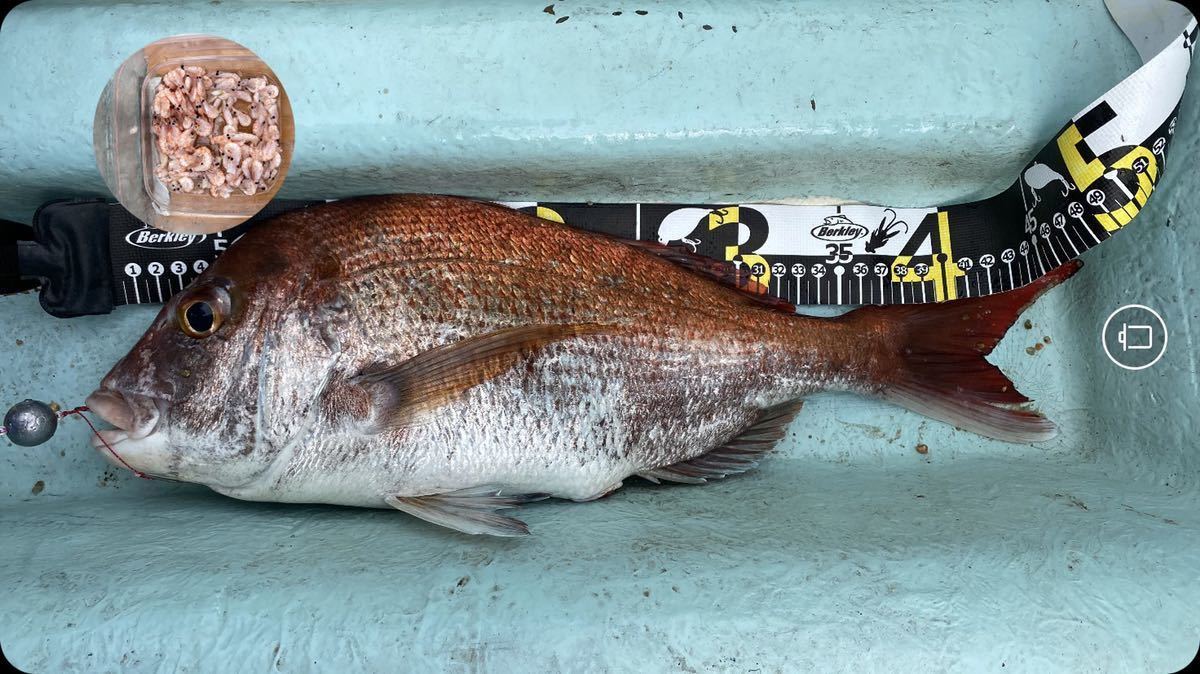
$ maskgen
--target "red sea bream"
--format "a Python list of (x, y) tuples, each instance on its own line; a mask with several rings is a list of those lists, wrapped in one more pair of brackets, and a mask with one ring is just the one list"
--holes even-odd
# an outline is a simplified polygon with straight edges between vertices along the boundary
[(165, 308), (130, 353), (111, 370), (87, 404), (116, 428), (101, 433), (128, 466), (151, 475), (198, 483), (238, 499), (392, 508), (464, 532), (517, 536), (528, 528), (506, 510), (545, 496), (586, 502), (614, 491), (634, 475), (653, 481), (700, 483), (747, 471), (780, 439), (807, 395), (818, 390), (850, 391), (906, 407), (977, 433), (1014, 442), (1042, 441), (1055, 433), (1049, 420), (1018, 405), (1028, 400), (985, 358), (1025, 306), (1079, 268), (1074, 262), (1027, 286), (1003, 294), (933, 305), (866, 307), (832, 319), (795, 315), (794, 308), (733, 286), (726, 265), (672, 249), (589, 233), (490, 204), (449, 197), (393, 196), (346, 200), (294, 212), (254, 227)]

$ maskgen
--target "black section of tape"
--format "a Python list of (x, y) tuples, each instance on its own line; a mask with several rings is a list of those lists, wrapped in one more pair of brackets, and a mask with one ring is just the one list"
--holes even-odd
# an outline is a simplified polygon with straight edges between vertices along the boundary
[(34, 240), (34, 234), (32, 228), (24, 224), (0, 220), (0, 295), (23, 292), (36, 288), (40, 282), (35, 279), (29, 279), (22, 275), (19, 263), (19, 248), (25, 242), (30, 242)]
[(226, 231), (204, 235), (175, 234), (155, 229), (142, 222), (116, 203), (109, 206), (108, 244), (112, 252), (107, 275), (111, 278), (111, 302), (116, 305), (164, 302), (191, 282), (234, 241), (256, 223), (286, 212), (322, 202), (275, 200), (249, 220)]
[(32, 227), (34, 241), (21, 243), (18, 250), (18, 265), (23, 276), (40, 281), (39, 303), (48, 314), (64, 318), (111, 312), (111, 278), (106, 272), (109, 250), (104, 234), (107, 229), (107, 205), (97, 200), (64, 200), (45, 204), (35, 213)]

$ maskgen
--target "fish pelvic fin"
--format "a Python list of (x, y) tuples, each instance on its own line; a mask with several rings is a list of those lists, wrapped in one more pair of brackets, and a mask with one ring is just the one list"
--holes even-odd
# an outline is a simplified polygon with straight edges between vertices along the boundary
[(771, 450), (783, 436), (788, 426), (799, 412), (803, 404), (801, 399), (762, 409), (753, 423), (727, 442), (699, 456), (692, 459), (638, 473), (639, 477), (658, 483), (663, 481), (692, 484), (701, 484), (713, 479), (720, 479), (733, 475), (744, 473), (756, 467), (761, 456)]
[(527, 503), (550, 498), (548, 494), (510, 494), (497, 487), (485, 485), (446, 493), (421, 496), (387, 496), (385, 501), (396, 509), (434, 524), (472, 535), (487, 535), (503, 537), (514, 537), (528, 535), (529, 530), (526, 524), (520, 520), (500, 513)]
[(371, 393), (372, 405), (376, 411), (376, 431), (408, 427), (423, 423), (439, 408), (462, 397), (471, 388), (500, 375), (537, 350), (549, 344), (577, 336), (602, 332), (605, 326), (593, 324), (573, 324), (569, 325), (532, 325), (503, 329), (444, 345), (422, 352), (395, 366), (364, 372), (351, 379), (351, 384), (365, 387)]
[(986, 297), (963, 299), (935, 305), (901, 305), (866, 307), (847, 314), (838, 320), (861, 323), (859, 331), (881, 335), (884, 344), (866, 382), (866, 392), (913, 411), (981, 435), (1014, 443), (1029, 443), (1047, 440), (1058, 434), (1055, 425), (1041, 414), (1017, 405), (1030, 402), (1001, 370), (985, 359), (1022, 312), (1047, 291), (1078, 272), (1083, 262), (1073, 261), (1020, 288)]

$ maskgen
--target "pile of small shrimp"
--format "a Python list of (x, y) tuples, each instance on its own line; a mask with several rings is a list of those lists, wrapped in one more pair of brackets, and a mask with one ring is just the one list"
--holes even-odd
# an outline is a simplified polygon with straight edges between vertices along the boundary
[(237, 189), (249, 197), (266, 189), (276, 177), (282, 161), (278, 112), (279, 87), (263, 77), (243, 77), (235, 72), (217, 71), (210, 75), (203, 67), (191, 65), (175, 68), (165, 73), (156, 88), (153, 103), (153, 131), (158, 152), (154, 175), (172, 191), (196, 194), (207, 192), (214, 197), (227, 198)]

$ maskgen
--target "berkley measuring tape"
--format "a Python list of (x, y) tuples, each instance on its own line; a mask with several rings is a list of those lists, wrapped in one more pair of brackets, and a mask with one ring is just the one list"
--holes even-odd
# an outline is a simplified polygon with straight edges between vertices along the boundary
[(996, 293), (1023, 286), (1105, 240), (1130, 223), (1147, 202), (1163, 174), (1197, 34), (1197, 22), (1184, 6), (1161, 0), (1105, 0), (1111, 15), (1142, 56), (1143, 66), (1073, 117), (1022, 171), (1013, 185), (996, 196), (970, 203), (926, 208), (894, 208), (868, 205), (810, 206), (755, 204), (693, 205), (508, 203), (515, 208), (580, 227), (688, 248), (697, 253), (743, 266), (760, 289), (798, 305), (891, 304), (937, 302)]
[[(1139, 52), (1144, 65), (1070, 119), (1022, 171), (1013, 185), (996, 196), (970, 203), (924, 208), (897, 208), (869, 205), (677, 204), (582, 204), (531, 202), (499, 202), (540, 217), (621, 237), (685, 247), (696, 253), (735, 264), (754, 287), (798, 305), (834, 305), (928, 303), (993, 294), (1023, 286), (1112, 236), (1131, 222), (1147, 202), (1163, 174), (1197, 34), (1197, 21), (1186, 8), (1168, 0), (1105, 0), (1110, 14)], [(103, 313), (120, 304), (162, 303), (189, 283), (252, 223), (282, 212), (320, 202), (273, 202), (251, 221), (231, 231), (205, 235), (174, 234), (153, 230), (117, 205), (73, 202), (40, 211), (33, 228), (52, 229), (54, 219), (78, 233), (80, 217), (106, 222), (112, 270), (104, 270), (103, 283), (75, 282), (112, 299), (110, 307), (76, 308), (55, 315)], [(43, 287), (42, 305), (52, 312)]]

